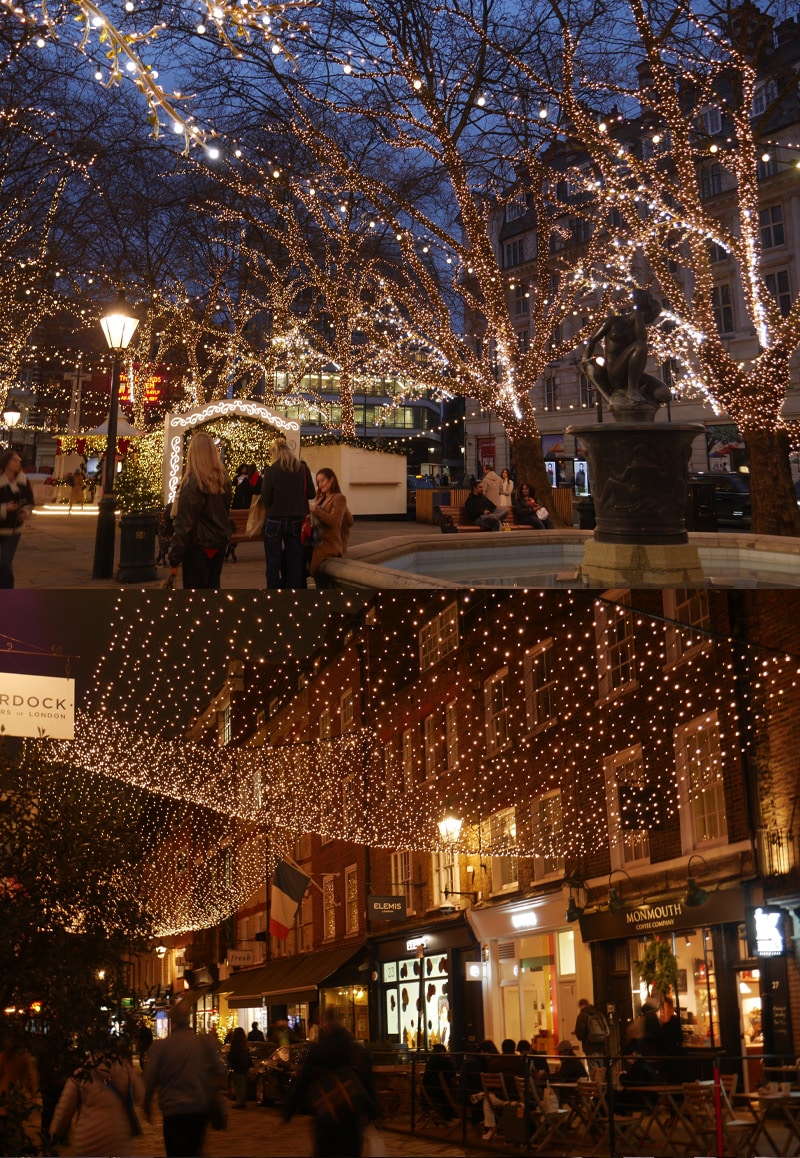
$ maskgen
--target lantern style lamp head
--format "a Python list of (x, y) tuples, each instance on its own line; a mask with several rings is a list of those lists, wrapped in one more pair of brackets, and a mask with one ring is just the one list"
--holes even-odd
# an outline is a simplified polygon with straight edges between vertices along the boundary
[(164, 958), (168, 950), (166, 946), (160, 943), (155, 947), (155, 953), (160, 960)]
[(710, 869), (704, 857), (699, 854), (692, 854), (687, 865), (687, 891), (683, 901), (685, 905), (692, 908), (704, 905), (709, 900), (709, 893), (697, 884), (697, 879), (692, 875), (692, 862), (699, 859), (707, 871), (713, 878), (719, 887), (720, 881)]
[(3, 421), (6, 427), (12, 429), (17, 426), (22, 416), (20, 411), (12, 405), (3, 411)]
[(570, 896), (568, 907), (565, 915), (567, 923), (573, 923), (579, 919), (584, 913), (584, 908), (577, 904), (574, 897)]
[(458, 840), (463, 823), (463, 819), (456, 815), (452, 807), (448, 806), (443, 817), (439, 820), (438, 825), (439, 831), (442, 839), (452, 844)]
[(109, 348), (115, 352), (124, 351), (128, 346), (138, 326), (139, 321), (128, 304), (123, 291), (119, 289), (117, 298), (100, 320), (100, 325)]

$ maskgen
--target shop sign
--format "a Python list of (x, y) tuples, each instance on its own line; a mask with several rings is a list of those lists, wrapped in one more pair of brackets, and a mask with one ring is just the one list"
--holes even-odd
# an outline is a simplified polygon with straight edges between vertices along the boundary
[(406, 918), (406, 898), (394, 896), (368, 896), (367, 919), (372, 920), (400, 920)]
[(485, 975), (485, 966), (483, 962), (477, 961), (465, 961), (465, 979), (469, 981), (481, 981)]
[(58, 739), (74, 739), (74, 715), (75, 683), (74, 679), (0, 673), (0, 730), (7, 735), (23, 737)]
[(228, 967), (233, 967), (250, 966), (254, 964), (254, 952), (250, 950), (228, 950), (226, 959)]
[(414, 953), (421, 949), (425, 948), (428, 942), (428, 938), (425, 936), (412, 939), (406, 941), (406, 951), (410, 953)]
[(779, 957), (785, 955), (786, 947), (783, 927), (783, 911), (779, 908), (766, 908), (758, 907), (748, 912), (748, 925), (751, 931), (751, 940), (753, 955), (757, 957)]
[(687, 906), (682, 897), (632, 908), (627, 908), (617, 913), (604, 910), (580, 916), (580, 930), (584, 942), (602, 940), (630, 938), (674, 929), (678, 930), (745, 920), (743, 894), (739, 887), (712, 893), (707, 902), (701, 906)]
[(534, 910), (532, 908), (517, 912), (511, 914), (511, 924), (514, 929), (528, 929), (536, 927), (538, 924), (537, 916)]

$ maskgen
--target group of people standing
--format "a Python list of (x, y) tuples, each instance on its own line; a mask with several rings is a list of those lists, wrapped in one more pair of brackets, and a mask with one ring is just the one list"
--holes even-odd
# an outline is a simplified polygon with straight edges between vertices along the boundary
[[(271, 445), (271, 461), (260, 476), (255, 465), (243, 466), (237, 480), (237, 498), (234, 502), (232, 485), (214, 442), (208, 435), (198, 431), (189, 443), (183, 477), (170, 513), (174, 531), (167, 559), (174, 574), (181, 566), (183, 587), (218, 589), (231, 531), (230, 511), (232, 503), (242, 509), (257, 500), (262, 513), (267, 588), (305, 589), (308, 574), (315, 578), (322, 561), (346, 553), (353, 519), (333, 469), (321, 468), (313, 479), (307, 465), (298, 459), (284, 438), (278, 436)], [(311, 538), (303, 532), (308, 520), (315, 532)]]

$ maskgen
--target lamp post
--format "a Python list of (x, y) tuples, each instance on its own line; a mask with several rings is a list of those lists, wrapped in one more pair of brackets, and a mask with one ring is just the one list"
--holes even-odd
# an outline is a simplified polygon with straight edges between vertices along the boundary
[(138, 325), (138, 321), (120, 289), (117, 299), (101, 319), (100, 324), (107, 343), (113, 354), (113, 367), (103, 486), (103, 496), (99, 503), (92, 577), (96, 579), (110, 579), (113, 574), (115, 535), (115, 498), (113, 493), (116, 462), (116, 440), (119, 397), (121, 356), (129, 344)]
[(20, 411), (15, 406), (11, 405), (3, 411), (3, 422), (8, 431), (9, 439), (9, 448), (13, 441), (13, 432), (20, 420), (22, 416)]

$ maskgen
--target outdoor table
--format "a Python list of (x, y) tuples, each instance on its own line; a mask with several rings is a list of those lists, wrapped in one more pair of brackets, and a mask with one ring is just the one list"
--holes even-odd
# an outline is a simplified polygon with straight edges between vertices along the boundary
[[(656, 1134), (651, 1143), (656, 1154), (665, 1155), (671, 1146), (675, 1147), (678, 1155), (687, 1155), (687, 1141), (691, 1144), (700, 1144), (691, 1122), (684, 1111), (684, 1090), (682, 1085), (645, 1085), (627, 1088), (639, 1094), (645, 1103), (652, 1103), (644, 1112), (641, 1120), (642, 1132), (639, 1143), (640, 1153), (650, 1153), (646, 1144), (653, 1130), (660, 1132), (660, 1140)], [(681, 1125), (688, 1137), (681, 1136), (673, 1142), (673, 1137)], [(666, 1115), (666, 1122), (661, 1116)]]
[[(780, 1158), (792, 1158), (800, 1153), (800, 1090), (787, 1094), (758, 1093), (754, 1095), (741, 1095), (748, 1101), (750, 1110), (756, 1121), (756, 1129), (750, 1141), (751, 1153), (757, 1153), (757, 1141), (762, 1135), (767, 1139), (774, 1154)], [(777, 1119), (771, 1121), (772, 1130), (786, 1130), (786, 1135), (782, 1147), (766, 1122), (770, 1114), (774, 1114)]]
[(383, 1112), (387, 1117), (391, 1117), (410, 1110), (410, 1083), (411, 1067), (407, 1066), (377, 1065), (372, 1068), (374, 1082)]

